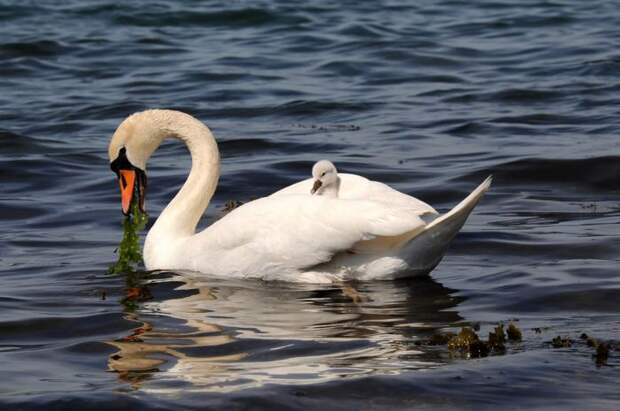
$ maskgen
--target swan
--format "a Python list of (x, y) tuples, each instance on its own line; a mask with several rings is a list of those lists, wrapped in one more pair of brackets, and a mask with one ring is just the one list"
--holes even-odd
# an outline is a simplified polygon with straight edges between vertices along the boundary
[(144, 212), (146, 188), (146, 163), (165, 138), (178, 138), (188, 146), (192, 161), (190, 173), (182, 188), (164, 209), (146, 236), (143, 249), (143, 260), (147, 270), (171, 270), (198, 276), (204, 275), (320, 283), (349, 280), (389, 279), (428, 273), (438, 264), (452, 239), (464, 224), (468, 216), (491, 184), (490, 176), (459, 204), (446, 214), (440, 215), (429, 205), (380, 183), (356, 175), (334, 172), (337, 191), (324, 195), (310, 195), (316, 176), (292, 185), (267, 196), (247, 203), (235, 209), (197, 234), (196, 226), (211, 200), (218, 182), (220, 157), (216, 141), (208, 127), (194, 117), (178, 111), (156, 109), (136, 113), (125, 119), (114, 132), (108, 147), (110, 166), (117, 176), (121, 192), (121, 207), (124, 214), (128, 214), (135, 201)]

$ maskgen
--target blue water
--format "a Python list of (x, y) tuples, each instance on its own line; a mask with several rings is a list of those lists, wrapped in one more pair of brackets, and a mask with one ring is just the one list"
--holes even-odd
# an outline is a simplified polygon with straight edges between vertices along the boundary
[[(222, 4), (193, 1), (76, 1), (0, 2), (0, 408), (7, 409), (433, 409), (567, 409), (610, 410), (619, 408), (620, 256), (620, 15), (616, 1), (418, 1), (408, 5), (397, 2), (230, 2)], [(222, 179), (202, 226), (221, 215), (224, 202), (260, 197), (308, 176), (313, 162), (326, 157), (342, 171), (361, 174), (420, 198), (441, 211), (449, 210), (491, 172), (495, 182), (439, 265), (426, 279), (319, 286), (206, 279), (199, 284), (174, 273), (106, 274), (122, 234), (118, 186), (108, 166), (106, 144), (118, 124), (132, 112), (157, 107), (183, 110), (206, 122), (215, 133), (222, 155)], [(475, 325), (483, 336), (498, 323), (512, 320), (523, 330), (523, 342), (508, 344), (506, 354), (473, 360), (450, 354), (445, 346), (429, 346), (423, 341), (435, 332)], [(150, 161), (147, 208), (152, 222), (184, 181), (190, 162), (184, 146), (167, 142)], [(597, 367), (591, 348), (578, 338), (582, 332), (613, 343), (608, 361)], [(559, 335), (575, 340), (571, 348), (551, 348), (550, 339)]]

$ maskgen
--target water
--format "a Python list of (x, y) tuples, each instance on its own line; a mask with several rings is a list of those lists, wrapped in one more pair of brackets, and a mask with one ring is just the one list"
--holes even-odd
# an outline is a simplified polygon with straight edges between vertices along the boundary
[[(396, 2), (230, 2), (225, 6), (195, 1), (120, 2), (84, 1), (0, 2), (0, 281), (0, 406), (9, 409), (269, 409), (488, 409), (618, 409), (619, 351), (612, 351), (606, 365), (596, 367), (591, 348), (578, 340), (582, 332), (618, 344), (620, 325), (619, 225), (620, 125), (620, 18), (615, 1), (419, 1), (407, 6)], [(223, 158), (221, 183), (202, 225), (217, 217), (226, 201), (260, 197), (308, 176), (314, 160), (329, 157), (341, 170), (383, 181), (444, 211), (452, 207), (491, 172), (495, 183), (437, 268), (425, 279), (326, 286), (208, 280), (197, 283), (172, 273), (106, 274), (122, 234), (118, 188), (105, 158), (108, 140), (118, 123), (132, 112), (153, 107), (179, 108), (208, 123), (218, 139)], [(509, 344), (507, 354), (472, 360), (450, 355), (445, 347), (419, 344), (432, 333), (476, 324), (483, 335), (498, 322), (514, 319), (523, 331), (523, 343)], [(190, 161), (183, 146), (167, 142), (149, 163), (148, 207), (152, 222), (185, 179)], [(552, 349), (548, 341), (559, 334), (577, 340), (571, 348)]]

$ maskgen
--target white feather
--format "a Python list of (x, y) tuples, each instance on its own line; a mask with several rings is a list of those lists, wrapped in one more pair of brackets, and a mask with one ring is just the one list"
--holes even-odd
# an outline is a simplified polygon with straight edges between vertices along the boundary
[(180, 138), (188, 145), (192, 158), (192, 169), (184, 186), (162, 213), (147, 235), (143, 252), (146, 269), (189, 270), (211, 275), (276, 280), (318, 282), (347, 279), (383, 279), (427, 273), (440, 261), (446, 249), (490, 184), (490, 177), (450, 212), (441, 216), (428, 204), (384, 185), (353, 174), (340, 174), (337, 196), (310, 195), (314, 179), (303, 180), (266, 197), (244, 204), (199, 233), (195, 233), (196, 224), (206, 208), (217, 184), (219, 173), (219, 155), (215, 141), (209, 129), (190, 115), (167, 110), (152, 110), (133, 115), (122, 123), (114, 134), (109, 148), (110, 160), (114, 160), (121, 147), (126, 147), (128, 159), (140, 159), (140, 166), (145, 167), (148, 158), (166, 136)]

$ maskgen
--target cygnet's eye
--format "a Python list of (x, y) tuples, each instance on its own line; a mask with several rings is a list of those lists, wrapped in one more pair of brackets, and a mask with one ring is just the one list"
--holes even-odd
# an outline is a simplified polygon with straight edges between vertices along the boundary
[(321, 175), (321, 177), (325, 176), (326, 172), (323, 172)]

